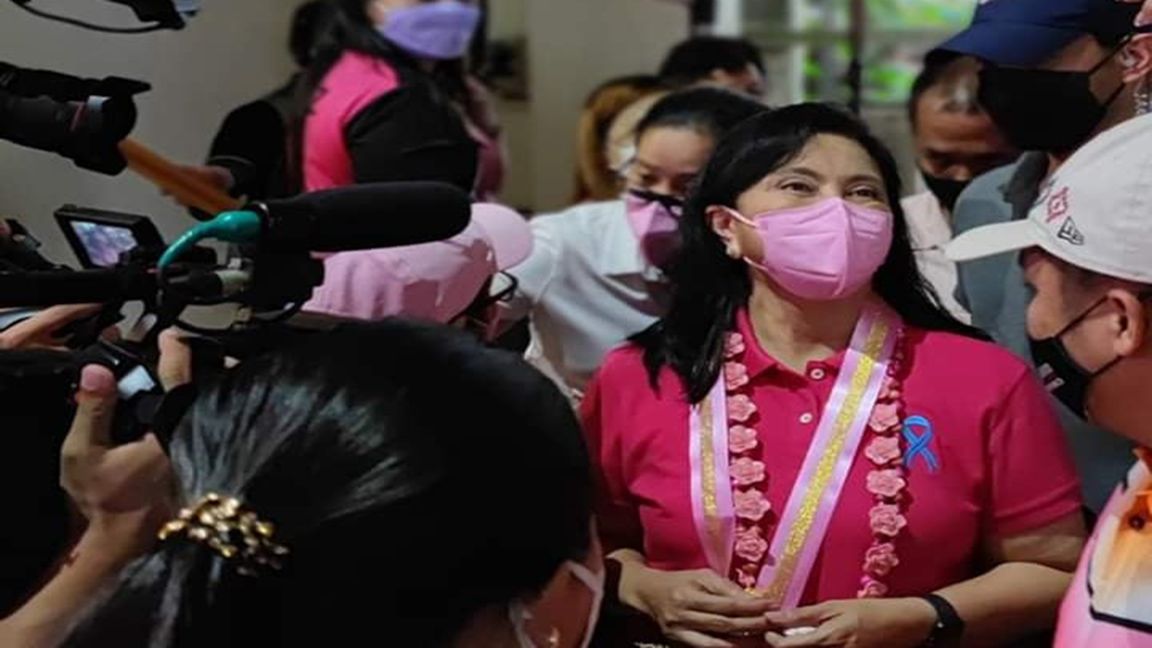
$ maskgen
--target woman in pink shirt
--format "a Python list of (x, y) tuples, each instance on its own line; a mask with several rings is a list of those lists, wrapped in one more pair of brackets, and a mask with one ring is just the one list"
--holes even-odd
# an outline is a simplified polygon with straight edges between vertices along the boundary
[(669, 315), (630, 345), (611, 354), (584, 401), (583, 416), (598, 469), (600, 531), (618, 579), (609, 589), (632, 615), (624, 633), (649, 643), (670, 640), (694, 646), (841, 646), (889, 648), (950, 644), (1001, 645), (1051, 627), (1084, 538), (1077, 479), (1046, 394), (1024, 364), (955, 321), (940, 308), (916, 269), (902, 212), (897, 168), (890, 153), (855, 118), (823, 105), (798, 105), (755, 117), (724, 139), (680, 221), (685, 247), (671, 274), (676, 294)]
[[(307, 85), (310, 107), (304, 123), (302, 149), (303, 185), (309, 191), (370, 182), (416, 180), (436, 180), (454, 184), (470, 192), (477, 188), (481, 144), (499, 153), (493, 120), (481, 117), (484, 112), (474, 89), (464, 75), (463, 59), (482, 16), (475, 0), (333, 0), (338, 9), (335, 25), (319, 46)], [(484, 193), (497, 189), (502, 174), (499, 168), (486, 171)], [(489, 166), (500, 157), (488, 154)]]

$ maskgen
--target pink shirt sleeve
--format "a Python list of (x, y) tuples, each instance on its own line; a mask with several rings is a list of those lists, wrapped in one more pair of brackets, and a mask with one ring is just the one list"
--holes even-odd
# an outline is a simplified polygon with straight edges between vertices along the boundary
[(1006, 537), (1026, 533), (1054, 523), (1081, 510), (1081, 500), (1079, 482), (1064, 433), (1055, 414), (1050, 398), (1030, 372), (1025, 372), (1017, 379), (991, 415), (988, 453), (991, 465), (989, 502), (987, 525), (993, 536)]
[(629, 491), (624, 474), (623, 453), (620, 434), (611, 424), (614, 419), (611, 392), (605, 393), (604, 385), (605, 379), (611, 380), (610, 358), (600, 374), (589, 383), (581, 407), (580, 413), (594, 467), (594, 479), (595, 493), (594, 508), (597, 518), (600, 537), (605, 552), (609, 553), (624, 548), (643, 550), (643, 531), (637, 508), (630, 500)]

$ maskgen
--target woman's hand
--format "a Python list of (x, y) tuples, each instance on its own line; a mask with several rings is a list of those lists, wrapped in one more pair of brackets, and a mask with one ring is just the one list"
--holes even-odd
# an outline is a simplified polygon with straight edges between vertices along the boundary
[(150, 434), (138, 441), (115, 447), (111, 440), (111, 428), (117, 400), (117, 386), (112, 373), (103, 366), (89, 365), (83, 369), (80, 386), (76, 395), (77, 411), (70, 431), (63, 444), (61, 455), (61, 483), (89, 524), (86, 534), (100, 539), (100, 544), (128, 558), (145, 552), (153, 545), (158, 528), (172, 517), (175, 509), (174, 480), (169, 461), (155, 436)]
[(921, 645), (929, 637), (938, 618), (931, 604), (919, 599), (870, 599), (833, 601), (785, 612), (771, 612), (765, 616), (775, 629), (766, 636), (767, 644), (775, 648), (843, 647), (848, 648), (911, 648)]
[(771, 607), (765, 600), (749, 595), (734, 583), (709, 570), (677, 572), (659, 571), (634, 563), (624, 565), (621, 575), (620, 596), (622, 602), (642, 612), (656, 621), (666, 637), (695, 648), (732, 648), (741, 644), (741, 638), (761, 635), (770, 627), (764, 616)]

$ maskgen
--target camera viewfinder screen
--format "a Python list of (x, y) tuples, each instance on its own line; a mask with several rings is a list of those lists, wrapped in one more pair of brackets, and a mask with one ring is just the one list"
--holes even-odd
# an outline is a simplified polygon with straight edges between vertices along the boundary
[(129, 251), (136, 247), (138, 243), (131, 229), (108, 224), (78, 221), (72, 221), (71, 226), (81, 243), (89, 258), (90, 263), (96, 267), (106, 268), (115, 266), (119, 262), (121, 254)]

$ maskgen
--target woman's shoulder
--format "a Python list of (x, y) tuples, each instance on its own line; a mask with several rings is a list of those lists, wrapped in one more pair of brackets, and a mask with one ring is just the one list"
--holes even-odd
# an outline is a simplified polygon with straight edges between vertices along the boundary
[(354, 51), (345, 51), (325, 76), (324, 87), (327, 92), (346, 88), (356, 90), (360, 94), (384, 93), (393, 90), (401, 84), (401, 73), (395, 65), (385, 59), (362, 52)]
[(659, 400), (683, 400), (681, 383), (676, 373), (666, 365), (660, 368), (658, 374), (658, 389), (653, 389), (651, 374), (645, 360), (645, 347), (635, 342), (629, 342), (608, 353), (597, 374), (597, 379), (602, 389), (606, 389), (626, 399), (645, 398), (653, 398)]
[(906, 334), (911, 346), (914, 370), (930, 371), (948, 376), (953, 387), (963, 384), (967, 388), (976, 388), (981, 384), (1002, 387), (1013, 384), (1031, 373), (1031, 368), (1025, 361), (1006, 349), (992, 342), (981, 340), (958, 334), (910, 327)]
[(648, 381), (648, 372), (644, 362), (645, 350), (638, 344), (629, 342), (614, 349), (607, 354), (598, 372), (601, 382), (606, 381), (627, 384), (634, 382), (638, 379), (642, 379), (641, 384), (646, 385)]

